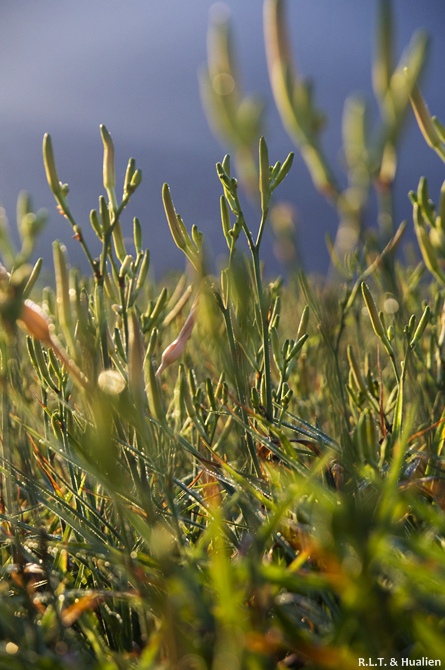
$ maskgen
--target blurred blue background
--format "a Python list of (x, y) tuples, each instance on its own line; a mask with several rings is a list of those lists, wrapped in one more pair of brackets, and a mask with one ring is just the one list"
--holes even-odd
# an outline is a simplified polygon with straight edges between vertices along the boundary
[[(206, 38), (211, 0), (132, 0), (128, 2), (78, 0), (74, 3), (21, 1), (0, 4), (0, 200), (15, 228), (16, 197), (22, 188), (31, 193), (35, 208), (46, 207), (51, 215), (36, 252), (50, 262), (50, 241), (56, 237), (66, 243), (72, 263), (81, 263), (81, 253), (67, 222), (58, 215), (44, 176), (41, 154), (42, 137), (46, 131), (52, 135), (59, 175), (70, 187), (69, 203), (76, 219), (87, 231), (90, 208), (97, 207), (97, 197), (102, 191), (102, 146), (98, 124), (105, 123), (115, 142), (118, 179), (123, 178), (128, 158), (132, 155), (143, 172), (143, 182), (123, 220), (126, 233), (131, 236), (133, 214), (141, 217), (145, 244), (150, 247), (156, 278), (173, 266), (183, 267), (184, 261), (170, 237), (161, 202), (161, 183), (169, 182), (176, 207), (189, 227), (194, 223), (205, 233), (214, 256), (224, 251), (224, 241), (220, 228), (218, 199), (221, 192), (214, 166), (227, 153), (210, 131), (199, 97), (198, 70), (206, 60)], [(289, 30), (301, 73), (314, 79), (316, 103), (329, 117), (322, 141), (332, 164), (341, 172), (341, 114), (346, 96), (360, 91), (372, 102), (371, 65), (375, 41), (377, 3), (348, 0), (293, 0), (288, 3)], [(266, 102), (266, 133), (271, 161), (282, 160), (294, 147), (283, 129), (271, 97), (264, 52), (261, 0), (227, 0), (233, 25), (237, 58), (245, 92), (262, 96)], [(396, 56), (400, 55), (415, 30), (425, 27), (431, 38), (431, 48), (421, 86), (431, 111), (445, 122), (445, 89), (443, 85), (443, 64), (445, 60), (445, 1), (395, 0)], [(295, 205), (298, 213), (298, 234), (305, 268), (324, 273), (329, 262), (324, 240), (325, 231), (336, 232), (336, 212), (317, 195), (302, 160), (297, 156), (292, 172), (278, 194)], [(432, 196), (436, 201), (445, 171), (438, 157), (424, 143), (410, 113), (404, 136), (396, 184), (396, 222), (411, 217), (407, 191), (416, 188), (420, 175), (428, 175)], [(263, 250), (270, 270), (280, 270), (270, 251)], [(93, 247), (99, 243), (91, 234)]]

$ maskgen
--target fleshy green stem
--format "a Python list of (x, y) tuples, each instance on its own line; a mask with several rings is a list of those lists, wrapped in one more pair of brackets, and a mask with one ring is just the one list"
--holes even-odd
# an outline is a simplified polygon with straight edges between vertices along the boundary
[[(249, 421), (246, 410), (246, 397), (244, 389), (243, 381), (240, 375), (239, 363), (236, 348), (236, 344), (232, 324), (230, 312), (230, 307), (224, 307), (218, 299), (222, 311), (228, 339), (231, 356), (232, 357), (236, 388), (242, 415), (243, 423), (246, 427)], [(254, 442), (250, 433), (246, 429), (245, 433), (248, 449), (253, 462), (256, 474), (260, 477), (262, 477), (261, 469), (256, 451)]]
[(266, 415), (268, 420), (272, 422), (273, 416), (272, 391), (270, 356), (270, 341), (267, 308), (262, 283), (259, 252), (259, 246), (255, 243), (251, 248), (256, 288), (260, 308), (261, 322), (261, 332), (263, 348), (263, 355), (265, 382), (265, 387)]

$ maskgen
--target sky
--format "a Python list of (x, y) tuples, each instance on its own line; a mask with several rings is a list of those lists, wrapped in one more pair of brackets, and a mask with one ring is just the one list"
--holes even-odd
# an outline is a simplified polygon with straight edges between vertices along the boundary
[[(170, 237), (162, 207), (161, 188), (164, 181), (170, 185), (176, 208), (189, 228), (195, 223), (205, 234), (211, 252), (216, 256), (224, 249), (219, 218), (219, 185), (214, 166), (228, 150), (211, 133), (199, 97), (198, 72), (205, 62), (209, 13), (214, 3), (209, 0), (94, 0), (77, 0), (73, 2), (23, 0), (19, 3), (3, 2), (0, 7), (0, 199), (14, 228), (16, 197), (22, 188), (32, 195), (35, 207), (49, 209), (49, 223), (36, 252), (50, 262), (50, 241), (56, 237), (66, 244), (72, 263), (81, 263), (80, 251), (66, 222), (58, 215), (45, 179), (40, 149), (44, 132), (51, 133), (60, 179), (70, 184), (70, 208), (85, 231), (88, 227), (88, 216), (102, 191), (102, 145), (98, 126), (104, 122), (115, 141), (118, 178), (122, 179), (128, 158), (132, 155), (143, 172), (143, 182), (123, 222), (130, 237), (132, 216), (140, 216), (145, 244), (150, 246), (154, 271), (159, 276), (173, 266), (183, 267), (184, 261)], [(322, 141), (341, 181), (341, 114), (346, 96), (360, 91), (372, 104), (371, 64), (375, 40), (377, 2), (357, 2), (353, 0), (293, 0), (288, 3), (288, 26), (300, 72), (314, 80), (316, 104), (327, 114), (329, 121)], [(284, 130), (272, 100), (265, 59), (261, 0), (228, 0), (241, 79), (247, 93), (261, 96), (266, 102), (265, 133), (272, 162), (282, 159), (295, 148)], [(445, 59), (445, 6), (442, 0), (395, 0), (396, 51), (399, 56), (415, 31), (423, 27), (431, 37), (429, 58), (421, 86), (431, 110), (445, 121), (445, 93), (442, 70)], [(318, 196), (299, 155), (279, 196), (291, 202), (298, 212), (298, 233), (305, 267), (322, 273), (328, 258), (324, 243), (325, 231), (335, 232), (337, 218), (334, 210)], [(434, 200), (444, 178), (443, 165), (423, 141), (412, 118), (407, 124), (396, 186), (396, 219), (401, 220), (411, 215), (406, 192), (416, 188), (420, 175), (428, 175)], [(264, 256), (273, 271), (280, 271), (271, 252), (270, 238), (266, 238)]]

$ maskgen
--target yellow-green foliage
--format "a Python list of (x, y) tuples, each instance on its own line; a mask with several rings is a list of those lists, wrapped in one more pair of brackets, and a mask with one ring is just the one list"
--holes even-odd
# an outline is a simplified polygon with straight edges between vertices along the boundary
[[(407, 224), (345, 250), (330, 244), (336, 280), (323, 283), (294, 269), (285, 281), (268, 279), (262, 263), (263, 232), (270, 219), (274, 192), (291, 168), (293, 154), (270, 167), (266, 141), (261, 137), (257, 163), (251, 148), (260, 124), (260, 106), (242, 98), (236, 86), (231, 99), (208, 98), (210, 113), (225, 114), (214, 127), (230, 136), (251, 195), (255, 183), (258, 221), (246, 221), (241, 194), (227, 155), (216, 167), (222, 190), (219, 206), (228, 255), (219, 276), (209, 275), (201, 232), (194, 225), (190, 231), (176, 211), (168, 185), (162, 191), (168, 227), (188, 262), (186, 272), (156, 284), (149, 278), (150, 253), (143, 245), (141, 221), (133, 220), (133, 244), (129, 245), (126, 206), (143, 178), (133, 159), (129, 160), (120, 200), (116, 191), (113, 138), (102, 125), (104, 192), (89, 219), (102, 247), (95, 258), (68, 206), (68, 185), (60, 182), (50, 136), (45, 134), (43, 150), (47, 179), (60, 213), (67, 220), (90, 265), (85, 276), (69, 266), (69, 252), (61, 241), (54, 242), (54, 284), (43, 288), (40, 279), (42, 260), (30, 265), (35, 239), (46, 219), (22, 193), (17, 211), (21, 248), (15, 250), (4, 219), (0, 219), (0, 379), (1, 383), (0, 498), (0, 669), (61, 668), (168, 670), (307, 668), (358, 668), (364, 660), (396, 665), (425, 658), (445, 662), (445, 582), (444, 393), (445, 387), (444, 188), (437, 209), (430, 199), (425, 179), (411, 196), (422, 261), (415, 268), (395, 258)], [(345, 132), (349, 176), (360, 206), (353, 211), (350, 191), (339, 192), (319, 145), (321, 117), (304, 82), (293, 80), (281, 0), (266, 0), (269, 65), (278, 107), (319, 188), (336, 202), (341, 226), (351, 225), (360, 240), (359, 221), (372, 178), (389, 190), (395, 167), (395, 142), (410, 95), (426, 137), (440, 154), (444, 129), (429, 114), (415, 83), (423, 61), (424, 40), (419, 38), (407, 56), (412, 68), (396, 96), (403, 72), (391, 64), (386, 2), (382, 4), (381, 47), (374, 71), (374, 85), (384, 121), (383, 142), (371, 156), (357, 141), (360, 110), (347, 109), (357, 133)], [(208, 73), (220, 75), (224, 62), (234, 78), (228, 27), (222, 25)], [(289, 245), (289, 226), (276, 226), (276, 235)], [(359, 184), (353, 181), (366, 165), (366, 178)], [(239, 240), (244, 235), (250, 253), (242, 253)]]

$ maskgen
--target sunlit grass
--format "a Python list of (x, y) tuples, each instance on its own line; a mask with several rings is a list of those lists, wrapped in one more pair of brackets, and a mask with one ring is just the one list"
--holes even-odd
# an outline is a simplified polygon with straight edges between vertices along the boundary
[[(101, 245), (98, 258), (92, 252), (68, 204), (68, 186), (59, 179), (50, 135), (44, 137), (43, 152), (47, 178), (60, 212), (75, 235), (53, 243), (54, 283), (46, 288), (40, 282), (41, 261), (30, 265), (35, 240), (46, 218), (33, 212), (28, 196), (20, 195), (17, 223), (22, 247), (16, 250), (4, 219), (0, 223), (3, 265), (0, 269), (1, 488), (0, 669), (65, 668), (168, 670), (307, 668), (356, 668), (369, 661), (445, 660), (445, 503), (444, 468), (445, 308), (443, 284), (445, 195), (435, 207), (423, 179), (412, 197), (415, 226), (423, 261), (413, 268), (400, 253), (406, 224), (348, 250), (330, 245), (338, 279), (329, 283), (291, 269), (286, 281), (269, 278), (263, 266), (263, 232), (272, 213), (274, 192), (291, 169), (293, 154), (270, 167), (267, 143), (260, 139), (258, 159), (248, 177), (250, 193), (255, 182), (258, 221), (245, 220), (242, 195), (228, 155), (216, 167), (222, 190), (219, 208), (228, 258), (217, 276), (209, 273), (201, 231), (182, 222), (167, 184), (161, 189), (168, 227), (187, 262), (186, 270), (156, 285), (149, 276), (149, 256), (138, 219), (133, 220), (133, 240), (129, 244), (126, 206), (141, 182), (141, 173), (130, 158), (120, 197), (115, 178), (113, 141), (103, 125), (104, 158), (103, 179), (105, 192), (89, 219)], [(296, 139), (313, 145), (306, 158), (318, 187), (330, 185), (331, 173), (307, 124), (314, 111), (308, 100), (302, 117), (301, 87), (293, 110)], [(443, 127), (430, 116), (414, 82), (421, 67), (422, 41), (410, 53), (417, 64), (398, 109), (401, 119), (411, 92), (423, 130), (443, 142)], [(81, 244), (91, 269), (83, 276), (68, 264), (71, 245)], [(383, 78), (389, 64), (382, 60), (374, 82), (385, 112), (392, 84)], [(283, 32), (279, 2), (270, 2), (272, 29)], [(337, 191), (334, 202), (347, 221), (344, 196)], [(275, 229), (280, 243), (291, 244), (288, 228)], [(384, 142), (393, 142), (397, 127), (390, 126)], [(241, 236), (247, 241), (248, 255), (238, 248)], [(285, 58), (271, 47), (269, 58)]]
[[(162, 288), (150, 284), (137, 220), (133, 248), (115, 256), (110, 243), (123, 207), (110, 199), (106, 210), (92, 216), (104, 249), (100, 264), (92, 260), (92, 279), (70, 269), (64, 248), (54, 244), (55, 289), (39, 288), (38, 272), (23, 262), (2, 275), (2, 334), (3, 423), (2, 458), (2, 656), (4, 668), (47, 662), (46, 667), (214, 667), (265, 668), (304, 663), (309, 667), (357, 667), (358, 657), (413, 658), (429, 655), (442, 658), (444, 610), (442, 444), (442, 320), (443, 298), (437, 288), (398, 263), (394, 265), (398, 293), (383, 293), (385, 252), (371, 261), (364, 254), (348, 281), (326, 288), (303, 276), (268, 283), (257, 269), (261, 239), (245, 222), (227, 158), (219, 170), (229, 208), (225, 230), (230, 256), (220, 279), (204, 274), (199, 231), (189, 236), (171, 201), (166, 206), (170, 229), (179, 223), (180, 242), (195, 271)], [(235, 242), (241, 233), (249, 236), (252, 258), (239, 256)], [(278, 166), (262, 184), (263, 191), (274, 188)], [(268, 219), (265, 194), (260, 226)], [(259, 163), (268, 153), (262, 140)]]

